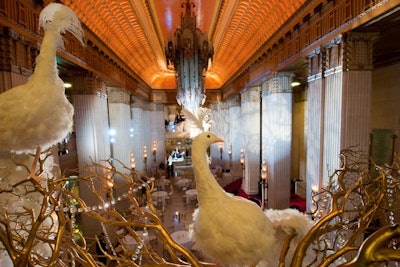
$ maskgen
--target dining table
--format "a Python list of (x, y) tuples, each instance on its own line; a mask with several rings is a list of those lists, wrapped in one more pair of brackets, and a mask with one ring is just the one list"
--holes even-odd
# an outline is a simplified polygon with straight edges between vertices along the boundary
[(185, 191), (186, 199), (186, 203), (189, 204), (191, 200), (193, 200), (197, 198), (197, 189), (190, 189)]
[(166, 199), (168, 195), (169, 194), (165, 191), (156, 191), (152, 193), (152, 197), (153, 201), (158, 202), (162, 202), (162, 205), (165, 206), (166, 204)]
[(182, 179), (179, 179), (176, 181), (176, 185), (180, 188), (182, 188), (180, 189), (186, 188), (190, 185), (191, 181), (190, 179), (184, 178), (180, 178)]
[(159, 178), (161, 179), (157, 179), (156, 182), (155, 181), (157, 187), (163, 191), (170, 185), (170, 180), (165, 178)]
[(187, 247), (185, 248), (190, 248), (192, 244), (191, 236), (189, 232), (190, 231), (183, 230), (180, 230), (176, 231), (171, 234), (171, 238), (177, 243), (181, 245)]

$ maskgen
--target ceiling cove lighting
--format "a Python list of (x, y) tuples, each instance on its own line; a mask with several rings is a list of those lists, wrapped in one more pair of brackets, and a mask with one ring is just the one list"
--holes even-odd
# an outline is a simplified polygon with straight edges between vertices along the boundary
[(291, 83), (291, 87), (296, 87), (300, 85), (301, 83), (298, 81), (294, 81)]
[(206, 97), (204, 83), (207, 70), (213, 55), (212, 43), (208, 41), (207, 35), (203, 34), (196, 26), (196, 16), (190, 10), (197, 5), (189, 0), (185, 2), (181, 4), (181, 8), (185, 8), (185, 14), (181, 13), (181, 28), (176, 29), (173, 39), (168, 41), (165, 53), (166, 53), (167, 67), (175, 72), (177, 84), (177, 94), (176, 98), (179, 105), (188, 110), (194, 111), (204, 104)]

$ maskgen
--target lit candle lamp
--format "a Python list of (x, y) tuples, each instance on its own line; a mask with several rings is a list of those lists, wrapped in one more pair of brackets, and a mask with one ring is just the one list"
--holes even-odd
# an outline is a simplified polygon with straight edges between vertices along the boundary
[(154, 140), (152, 144), (153, 157), (154, 161), (155, 162), (156, 162), (156, 158), (157, 144), (155, 140)]
[(135, 161), (134, 154), (132, 153), (130, 153), (130, 166), (132, 170), (134, 170), (136, 166)]
[(147, 146), (143, 146), (143, 157), (145, 161), (147, 158)]

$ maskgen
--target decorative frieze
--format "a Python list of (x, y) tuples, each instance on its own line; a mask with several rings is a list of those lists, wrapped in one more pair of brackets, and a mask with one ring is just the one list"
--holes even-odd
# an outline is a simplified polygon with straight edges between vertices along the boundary
[(323, 46), (324, 50), (323, 70), (323, 76), (326, 77), (335, 73), (340, 72), (342, 71), (343, 61), (343, 47), (342, 42), (343, 38), (342, 35), (338, 35), (338, 36), (334, 38)]
[(325, 50), (320, 47), (318, 47), (318, 48), (312, 51), (308, 56), (308, 82), (312, 81), (321, 77), (325, 60)]

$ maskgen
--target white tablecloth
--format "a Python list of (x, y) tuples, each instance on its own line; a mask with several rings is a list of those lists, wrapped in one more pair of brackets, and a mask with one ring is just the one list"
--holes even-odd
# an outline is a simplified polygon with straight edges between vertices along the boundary
[(158, 202), (162, 201), (162, 204), (165, 205), (166, 205), (166, 199), (168, 195), (169, 194), (165, 191), (156, 191), (152, 193), (152, 195), (153, 201), (157, 201)]
[(190, 189), (186, 191), (185, 190), (186, 199), (186, 203), (189, 204), (191, 200), (195, 199), (196, 197), (197, 199), (197, 190), (195, 189)]
[(168, 187), (170, 184), (170, 180), (163, 178), (159, 179), (157, 179), (156, 182), (155, 181), (157, 188), (158, 186), (160, 190), (160, 188), (163, 190), (165, 190), (167, 186)]
[(185, 187), (187, 188), (190, 184), (191, 180), (184, 178), (180, 179), (179, 178), (176, 182), (177, 186), (180, 188), (185, 188)]
[(181, 231), (177, 231), (172, 233), (171, 236), (173, 240), (177, 243), (186, 247), (190, 248), (192, 243), (191, 240), (190, 234), (188, 231), (182, 230)]

